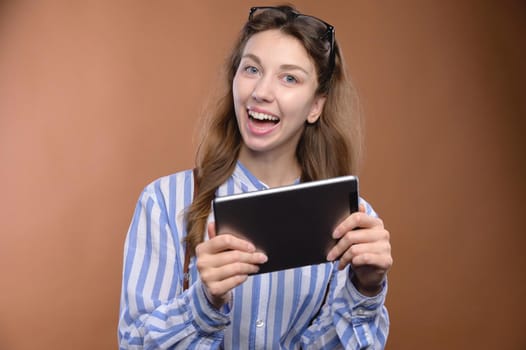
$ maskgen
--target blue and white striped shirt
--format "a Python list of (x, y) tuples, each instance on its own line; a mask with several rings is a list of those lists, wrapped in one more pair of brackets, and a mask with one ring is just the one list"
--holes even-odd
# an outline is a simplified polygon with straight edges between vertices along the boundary
[[(366, 349), (382, 349), (385, 345), (389, 327), (388, 313), (384, 305), (387, 288), (386, 283), (381, 293), (374, 297), (365, 297), (358, 292), (350, 281), (350, 270), (337, 271), (337, 263), (328, 263), (251, 276), (246, 282), (234, 289), (231, 302), (217, 310), (208, 302), (193, 257), (189, 265), (190, 287), (183, 291), (183, 270), (186, 246), (181, 241), (185, 237), (184, 212), (191, 202), (193, 195), (193, 170), (186, 170), (157, 180), (146, 187), (139, 198), (126, 240), (118, 337), (120, 349)], [(218, 196), (263, 189), (267, 187), (238, 162), (234, 173), (217, 191)], [(363, 200), (369, 214), (376, 215), (371, 207)]]

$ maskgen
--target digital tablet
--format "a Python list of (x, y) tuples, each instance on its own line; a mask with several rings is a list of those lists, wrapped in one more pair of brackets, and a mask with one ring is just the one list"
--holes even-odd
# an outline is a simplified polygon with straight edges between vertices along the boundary
[(263, 273), (326, 262), (327, 253), (336, 242), (332, 237), (332, 232), (341, 221), (352, 213), (358, 210), (358, 178), (354, 176), (343, 176), (328, 179), (221, 197), (216, 197), (213, 202), (216, 230), (217, 234), (230, 233), (254, 243), (257, 250), (264, 252), (268, 257), (268, 261), (260, 266), (258, 273)]

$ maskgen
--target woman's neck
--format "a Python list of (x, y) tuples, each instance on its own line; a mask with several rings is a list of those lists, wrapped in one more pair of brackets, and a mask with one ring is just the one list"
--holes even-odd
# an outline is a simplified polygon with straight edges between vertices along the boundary
[(277, 156), (265, 155), (258, 154), (249, 150), (242, 148), (239, 155), (239, 161), (255, 176), (263, 183), (270, 187), (275, 187), (293, 184), (301, 175), (301, 169), (296, 159), (295, 155), (286, 155), (282, 154)]

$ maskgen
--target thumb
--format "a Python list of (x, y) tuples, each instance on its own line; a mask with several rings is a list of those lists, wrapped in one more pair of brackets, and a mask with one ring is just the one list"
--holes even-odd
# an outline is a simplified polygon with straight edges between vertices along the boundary
[(217, 234), (216, 233), (215, 222), (212, 222), (208, 223), (208, 235), (209, 239), (215, 238)]
[(359, 204), (359, 212), (364, 213), (366, 212), (366, 209), (364, 204)]

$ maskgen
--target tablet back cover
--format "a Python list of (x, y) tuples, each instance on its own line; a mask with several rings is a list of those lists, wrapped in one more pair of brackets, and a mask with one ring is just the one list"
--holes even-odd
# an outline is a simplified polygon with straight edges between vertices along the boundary
[(213, 202), (216, 230), (218, 234), (230, 233), (252, 242), (258, 250), (263, 251), (268, 257), (268, 261), (260, 266), (259, 273), (263, 273), (326, 262), (326, 255), (336, 241), (331, 236), (335, 227), (351, 213), (358, 210), (358, 179), (354, 176), (344, 176), (319, 181), (315, 181), (228, 196), (215, 198)]

